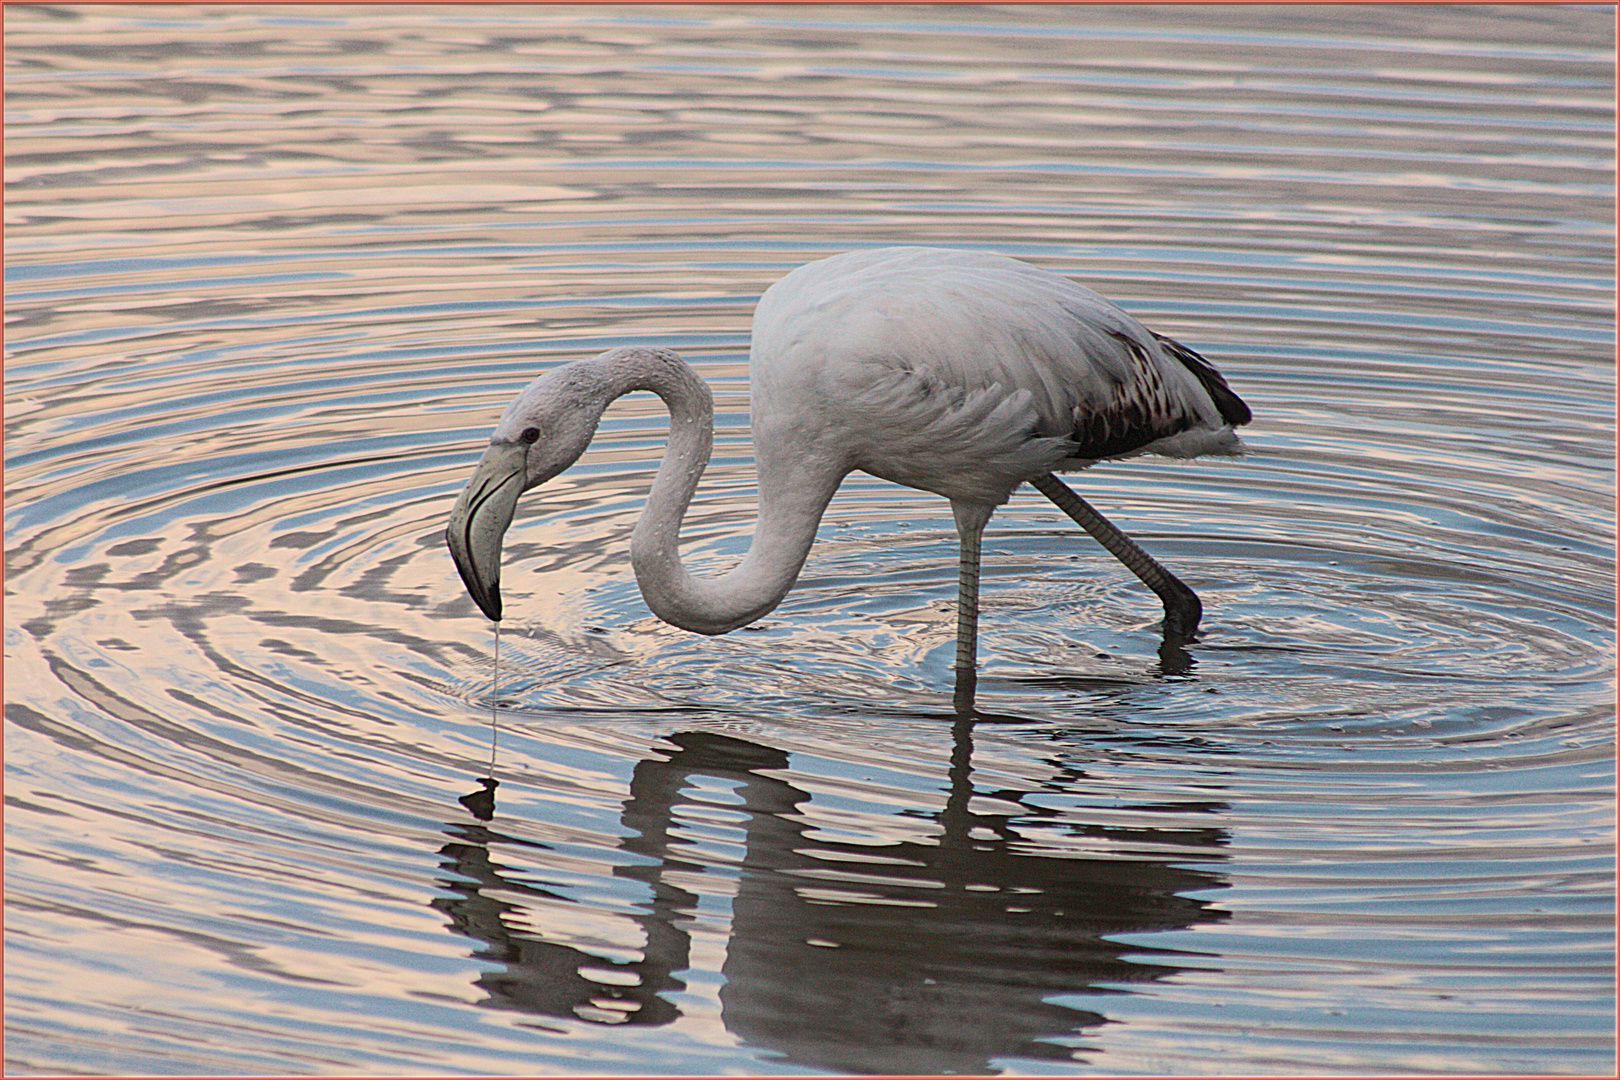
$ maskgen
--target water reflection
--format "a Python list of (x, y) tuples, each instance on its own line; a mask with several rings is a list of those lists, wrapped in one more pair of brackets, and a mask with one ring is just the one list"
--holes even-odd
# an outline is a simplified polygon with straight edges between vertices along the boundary
[[(491, 858), (491, 844), (521, 844), (543, 864), (546, 845), (509, 836), (482, 822), (451, 821), (442, 855), (451, 896), (435, 901), (457, 932), (484, 943), (474, 955), (503, 965), (477, 979), (486, 1006), (596, 1023), (667, 1025), (681, 1014), (667, 992), (683, 990), (699, 883), (707, 873), (736, 875), (720, 1003), (726, 1029), (747, 1043), (807, 1067), (844, 1072), (987, 1073), (1001, 1057), (1073, 1061), (1086, 1031), (1106, 1022), (1104, 1014), (1059, 1003), (1059, 995), (1107, 995), (1181, 971), (1175, 953), (1112, 940), (1110, 935), (1185, 928), (1227, 918), (1192, 892), (1225, 887), (1223, 876), (1179, 864), (1222, 859), (1227, 833), (1213, 824), (1179, 828), (1101, 826), (1071, 820), (1019, 790), (977, 790), (971, 781), (972, 724), (958, 721), (947, 804), (933, 816), (934, 836), (879, 845), (831, 838), (802, 811), (813, 796), (789, 781), (789, 753), (746, 739), (701, 730), (668, 736), (669, 749), (636, 764), (619, 820), (628, 833), (620, 849), (638, 857), (613, 873), (642, 882), (648, 895), (633, 918), (646, 942), (639, 959), (627, 962), (548, 940), (527, 905), (567, 901), (562, 892), (527, 879)], [(711, 814), (718, 807), (738, 819), (743, 836), (740, 866), (717, 861), (680, 836), (683, 813)], [(1040, 853), (1018, 829), (1034, 823), (1120, 855), (1077, 858)], [(1083, 790), (1087, 776), (1071, 766), (1055, 766), (1046, 793)], [(480, 818), (492, 820), (494, 784), (488, 781), (461, 801)], [(1213, 801), (1118, 809), (1213, 815), (1226, 807)], [(714, 780), (728, 789), (724, 803), (703, 792)]]
[[(654, 899), (636, 919), (647, 941), (642, 961), (625, 963), (544, 939), (520, 928), (526, 922), (521, 897), (567, 902), (566, 895), (529, 883), (491, 858), (491, 844), (516, 844), (538, 851), (548, 850), (543, 844), (500, 833), (484, 823), (493, 819), (496, 780), (485, 778), (480, 789), (458, 799), (481, 823), (451, 822), (446, 828), (454, 840), (440, 849), (443, 865), (461, 877), (442, 881), (455, 895), (433, 903), (451, 917), (453, 929), (485, 944), (474, 956), (503, 965), (478, 977), (477, 985), (486, 992), (485, 1006), (602, 1023), (668, 1024), (680, 1015), (672, 1003), (658, 995), (661, 991), (685, 989), (673, 973), (687, 967), (691, 938), (677, 916), (696, 902), (695, 895), (665, 883), (664, 874), (675, 862), (659, 856), (642, 865), (616, 868), (626, 876), (646, 882)], [(624, 843), (623, 849), (667, 856), (671, 800), (664, 795), (662, 773), (651, 777), (652, 792), (640, 794), (642, 772), (639, 768), (621, 819), (632, 828), (649, 827)]]

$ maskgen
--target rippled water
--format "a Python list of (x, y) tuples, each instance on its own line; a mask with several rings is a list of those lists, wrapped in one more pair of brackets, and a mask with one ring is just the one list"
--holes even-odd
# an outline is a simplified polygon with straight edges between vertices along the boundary
[[(1583, 7), (596, 7), (6, 6), (6, 1055), (10, 1072), (1611, 1072), (1613, 1052), (1613, 12)], [(1257, 413), (1242, 461), (1109, 463), (1077, 478), (1080, 490), (1202, 593), (1208, 615), (1186, 671), (1159, 662), (1154, 598), (1033, 492), (1003, 508), (988, 532), (979, 723), (954, 722), (949, 697), (956, 538), (943, 499), (853, 476), (834, 502), (798, 588), (762, 625), (710, 640), (651, 618), (628, 571), (627, 539), (663, 443), (664, 413), (648, 394), (621, 400), (581, 464), (526, 501), (508, 541), (495, 800), (487, 804), (493, 640), (442, 549), (444, 519), (505, 400), (543, 366), (634, 341), (677, 348), (712, 382), (720, 409), (716, 458), (686, 528), (694, 568), (722, 570), (747, 546), (754, 502), (745, 359), (751, 305), (769, 282), (805, 260), (866, 245), (924, 242), (1001, 251), (1077, 277), (1214, 359)]]

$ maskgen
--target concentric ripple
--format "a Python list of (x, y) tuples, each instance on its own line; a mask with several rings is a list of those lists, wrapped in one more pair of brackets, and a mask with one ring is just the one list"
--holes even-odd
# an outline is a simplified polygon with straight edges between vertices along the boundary
[[(6, 450), (7, 1070), (16, 1073), (171, 1073), (1613, 1073), (1613, 51), (1611, 12), (1567, 6), (823, 7), (8, 6)], [(445, 518), (505, 401), (546, 366), (637, 342), (680, 351), (716, 390), (717, 451), (682, 533), (694, 572), (721, 573), (747, 550), (756, 502), (745, 357), (752, 304), (770, 281), (813, 257), (896, 241), (993, 249), (1077, 277), (1214, 360), (1256, 412), (1242, 460), (1107, 463), (1073, 479), (1089, 500), (1197, 589), (1207, 610), (1199, 642), (1161, 652), (1155, 598), (1033, 491), (1001, 508), (985, 540), (979, 718), (966, 724), (950, 708), (956, 539), (944, 500), (855, 475), (835, 498), (798, 586), (765, 621), (718, 639), (686, 634), (649, 615), (629, 570), (628, 540), (661, 454), (667, 418), (651, 394), (618, 401), (581, 464), (525, 498), (507, 541), (500, 654), (443, 549)]]

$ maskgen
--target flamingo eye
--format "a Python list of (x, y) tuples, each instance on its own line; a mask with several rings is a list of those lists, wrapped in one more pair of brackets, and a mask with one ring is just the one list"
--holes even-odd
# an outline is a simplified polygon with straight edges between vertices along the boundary
[(526, 444), (533, 444), (538, 440), (540, 433), (538, 429), (534, 427), (529, 427), (522, 432), (520, 438)]

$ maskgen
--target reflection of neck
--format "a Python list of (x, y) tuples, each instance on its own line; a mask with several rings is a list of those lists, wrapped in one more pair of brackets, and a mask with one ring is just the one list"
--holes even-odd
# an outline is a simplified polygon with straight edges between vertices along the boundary
[(794, 808), (809, 797), (776, 778), (759, 775), (758, 770), (786, 770), (789, 756), (782, 751), (722, 735), (700, 732), (682, 732), (666, 737), (679, 748), (667, 759), (644, 759), (635, 766), (620, 823), (633, 833), (619, 842), (622, 849), (646, 860), (613, 868), (614, 876), (643, 882), (652, 895), (649, 913), (637, 918), (646, 936), (645, 965), (655, 966), (663, 981), (642, 978), (658, 987), (684, 988), (684, 984), (667, 974), (687, 968), (690, 949), (689, 925), (698, 909), (700, 896), (672, 882), (676, 871), (702, 872), (701, 863), (681, 859), (671, 846), (678, 806), (695, 801), (686, 793), (694, 775), (711, 775), (738, 782), (749, 817), (750, 852), (755, 827), (792, 826)]
[[(561, 943), (541, 940), (525, 929), (524, 905), (502, 897), (531, 897), (540, 904), (557, 901), (556, 893), (528, 884), (490, 858), (491, 843), (545, 846), (491, 831), (487, 826), (461, 823), (447, 826), (453, 841), (440, 848), (444, 866), (457, 876), (441, 882), (456, 896), (436, 898), (431, 905), (449, 916), (455, 931), (485, 945), (473, 955), (502, 964), (504, 968), (482, 972), (475, 984), (490, 995), (482, 1004), (561, 1018), (630, 1023), (640, 1025), (667, 1025), (680, 1017), (680, 1009), (662, 993), (686, 988), (672, 973), (689, 967), (690, 936), (674, 927), (677, 903), (689, 911), (695, 899), (688, 893), (664, 889), (655, 881), (654, 911), (636, 917), (649, 942), (640, 961), (621, 962)], [(617, 975), (606, 982), (585, 973), (611, 969)], [(663, 865), (661, 861), (651, 868), (655, 880)]]

